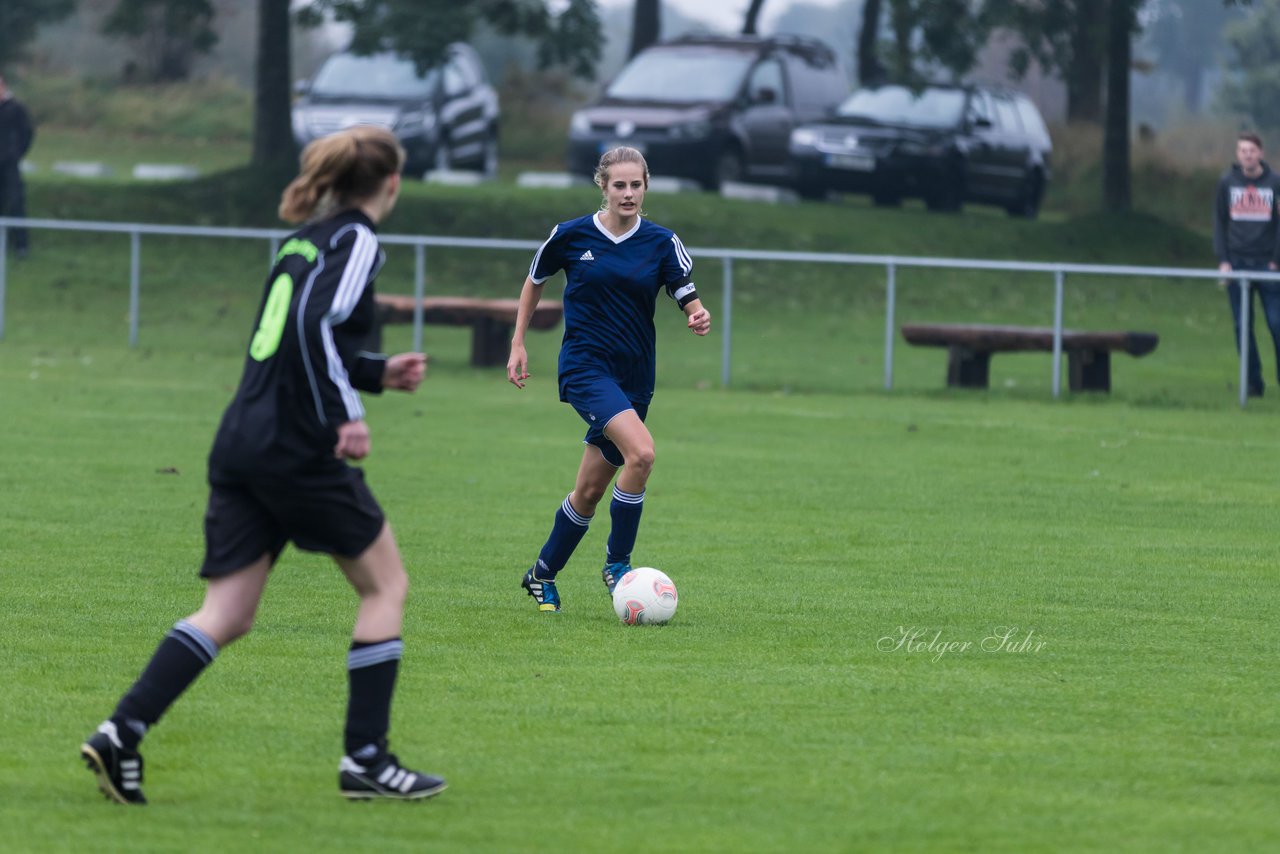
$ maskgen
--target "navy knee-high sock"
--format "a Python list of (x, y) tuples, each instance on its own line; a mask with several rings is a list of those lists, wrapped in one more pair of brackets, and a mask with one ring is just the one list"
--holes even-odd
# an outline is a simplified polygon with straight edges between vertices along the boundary
[(127, 748), (135, 749), (148, 728), (156, 723), (164, 713), (214, 659), (219, 651), (217, 644), (201, 630), (185, 620), (180, 620), (161, 642), (140, 677), (118, 704), (110, 720), (116, 723), (119, 736)]
[(353, 641), (348, 655), (349, 701), (344, 737), (345, 753), (362, 763), (377, 758), (386, 750), (390, 718), (390, 708), (403, 647), (402, 638), (396, 637), (385, 641), (369, 642)]
[(630, 563), (643, 510), (644, 490), (637, 493), (630, 493), (620, 490), (615, 484), (610, 509), (612, 525), (607, 545), (607, 563)]
[(542, 580), (553, 580), (558, 572), (563, 568), (588, 529), (592, 516), (583, 516), (574, 509), (568, 495), (556, 513), (552, 530), (539, 555), (535, 574)]

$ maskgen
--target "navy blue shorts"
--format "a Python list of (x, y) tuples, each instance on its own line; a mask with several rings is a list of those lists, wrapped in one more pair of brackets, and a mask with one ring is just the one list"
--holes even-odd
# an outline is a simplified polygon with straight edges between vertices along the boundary
[(612, 378), (598, 377), (568, 379), (562, 383), (561, 398), (572, 406), (587, 424), (588, 429), (583, 441), (600, 449), (606, 461), (617, 468), (625, 464), (622, 454), (615, 444), (604, 436), (604, 428), (619, 413), (633, 409), (643, 423), (647, 414), (648, 404), (632, 402)]
[(362, 470), (335, 459), (331, 463), (288, 476), (237, 477), (223, 470), (210, 470), (211, 490), (205, 518), (206, 552), (200, 575), (206, 579), (228, 575), (269, 554), (273, 563), (289, 540), (302, 550), (328, 553), (345, 557), (358, 557), (375, 541), (385, 522), (384, 514), (365, 482)]

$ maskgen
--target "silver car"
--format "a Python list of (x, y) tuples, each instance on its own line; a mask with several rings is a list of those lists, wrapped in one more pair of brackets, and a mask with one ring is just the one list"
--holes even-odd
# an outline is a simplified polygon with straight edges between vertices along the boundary
[(474, 49), (459, 42), (448, 47), (445, 63), (420, 74), (412, 60), (387, 52), (362, 56), (347, 52), (335, 54), (325, 61), (311, 81), (299, 85), (299, 96), (292, 109), (293, 136), (300, 145), (353, 125), (370, 124), (392, 129), (407, 151), (406, 174), (421, 175), (428, 170), (471, 169), (491, 174), (496, 173), (499, 108), (497, 96)]

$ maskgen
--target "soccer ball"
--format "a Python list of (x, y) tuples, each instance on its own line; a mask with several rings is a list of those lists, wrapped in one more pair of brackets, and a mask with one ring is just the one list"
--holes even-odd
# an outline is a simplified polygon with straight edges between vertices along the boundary
[(664, 624), (674, 616), (678, 602), (677, 590), (671, 579), (661, 571), (650, 567), (639, 567), (627, 572), (618, 582), (613, 592), (614, 609), (620, 620), (626, 625), (641, 625)]

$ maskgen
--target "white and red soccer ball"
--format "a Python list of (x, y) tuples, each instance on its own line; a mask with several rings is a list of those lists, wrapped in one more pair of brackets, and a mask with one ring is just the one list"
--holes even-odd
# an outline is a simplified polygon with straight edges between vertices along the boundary
[(616, 614), (623, 623), (629, 625), (653, 625), (666, 623), (673, 617), (677, 609), (678, 597), (675, 585), (665, 573), (650, 567), (638, 567), (627, 572), (618, 582), (613, 591), (613, 603)]

